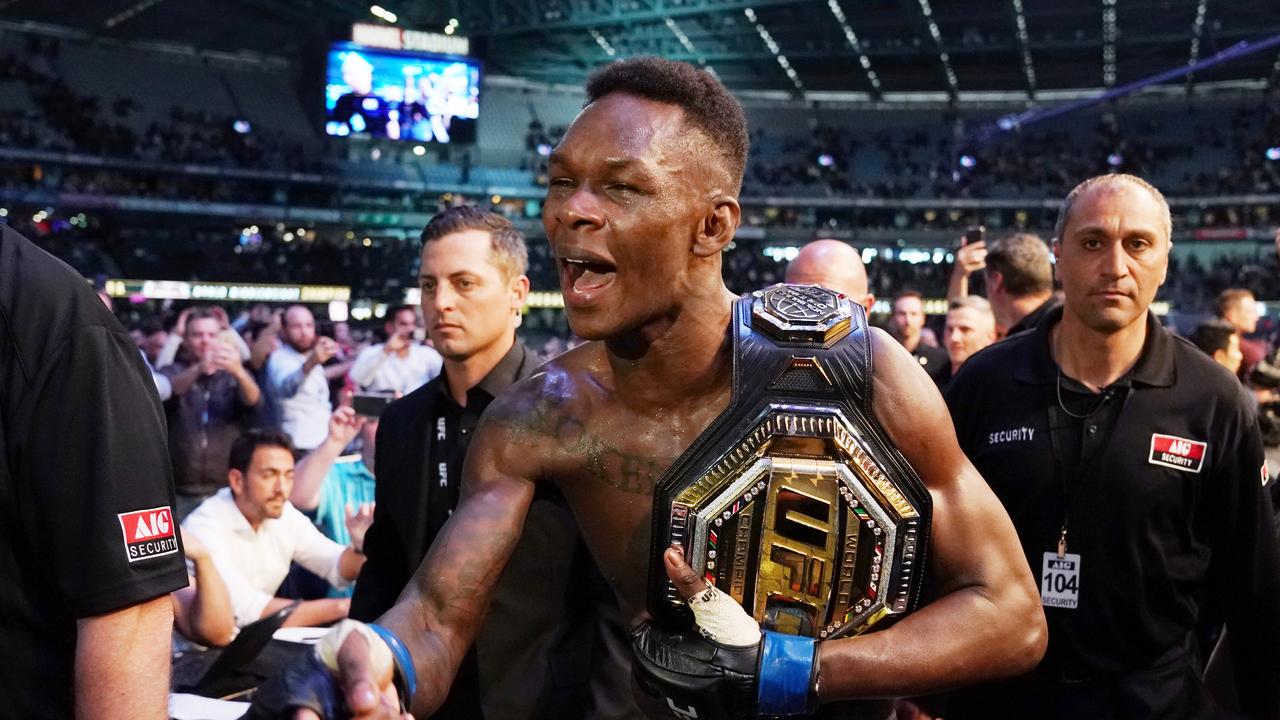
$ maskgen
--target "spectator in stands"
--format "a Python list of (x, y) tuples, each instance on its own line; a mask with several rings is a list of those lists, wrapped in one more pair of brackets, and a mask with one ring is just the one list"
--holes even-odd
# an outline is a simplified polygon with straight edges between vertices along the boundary
[(263, 378), (269, 357), (281, 347), (280, 336), (283, 324), (283, 313), (277, 312), (271, 314), (264, 320), (251, 320), (247, 330), (247, 339), (251, 347), (249, 367), (259, 378)]
[[(180, 314), (156, 356), (155, 365), (156, 369), (163, 369), (174, 362), (185, 343), (187, 319), (197, 306), (185, 308)], [(216, 319), (218, 328), (218, 340), (236, 350), (242, 361), (248, 361), (250, 357), (250, 349), (238, 332), (233, 331), (229, 318), (224, 310), (217, 306), (208, 306), (204, 309)]]
[(403, 396), (422, 386), (440, 373), (443, 361), (439, 353), (415, 339), (414, 334), (418, 327), (416, 309), (412, 306), (400, 306), (393, 311), (385, 324), (388, 341), (367, 347), (358, 354), (349, 374), (353, 382), (362, 390), (394, 393), (398, 396)]
[(168, 342), (169, 334), (165, 329), (159, 318), (151, 318), (143, 323), (140, 329), (142, 336), (141, 348), (148, 361), (153, 367), (157, 367), (157, 363), (161, 352)]
[(948, 381), (971, 355), (995, 342), (997, 338), (994, 317), (991, 305), (987, 300), (978, 296), (969, 296), (951, 301), (946, 318), (943, 336), (946, 350), (950, 360), (947, 375)]
[(895, 295), (892, 305), (892, 313), (888, 327), (890, 334), (903, 345), (906, 350), (912, 354), (930, 377), (940, 385), (945, 381), (950, 362), (946, 351), (925, 342), (922, 336), (925, 318), (923, 307), (923, 298), (919, 292), (912, 290), (905, 290)]
[[(337, 587), (347, 586), (356, 578), (365, 561), (361, 548), (371, 516), (360, 516), (347, 522), (352, 544), (345, 547), (325, 537), (311, 522), (288, 502), (294, 479), (294, 455), (288, 436), (276, 430), (252, 430), (235, 439), (229, 456), (228, 486), (205, 501), (182, 523), (183, 530), (195, 536), (206, 548), (228, 590), (234, 625), (239, 628), (268, 616), (295, 601), (272, 595), (287, 575), (291, 562), (296, 562)], [(344, 598), (303, 601), (286, 621), (286, 625), (322, 625), (346, 617), (350, 602)]]
[(1240, 345), (1240, 335), (1236, 328), (1229, 323), (1219, 320), (1211, 320), (1200, 325), (1195, 329), (1189, 338), (1196, 346), (1233, 374), (1238, 374), (1243, 358)]
[(171, 382), (172, 396), (165, 405), (170, 455), (174, 471), (176, 494), (175, 516), (179, 523), (197, 506), (226, 483), (228, 454), (233, 441), (244, 430), (261, 397), (260, 387), (242, 363), (239, 351), (227, 340), (217, 315), (208, 308), (193, 308), (184, 319), (184, 346), (180, 358), (161, 371)]
[(1251, 339), (1245, 336), (1256, 332), (1259, 318), (1255, 298), (1249, 290), (1241, 288), (1231, 288), (1220, 292), (1215, 301), (1217, 317), (1232, 326), (1239, 335), (1239, 343), (1242, 360), (1237, 373), (1242, 380), (1247, 380), (1254, 367), (1266, 356), (1268, 348), (1265, 342), (1259, 339)]
[(340, 354), (345, 357), (356, 357), (358, 354), (357, 342), (352, 334), (349, 322), (342, 321), (333, 323), (333, 336), (338, 345)]
[(291, 438), (297, 448), (309, 451), (318, 446), (327, 435), (327, 421), (331, 410), (329, 387), (322, 365), (336, 354), (337, 344), (333, 339), (316, 335), (314, 315), (303, 305), (293, 305), (286, 310), (283, 325), (283, 343), (268, 359), (266, 370), (269, 400), (272, 404), (272, 417)]
[(982, 242), (965, 244), (958, 250), (948, 291), (948, 299), (953, 301), (967, 295), (967, 278), (974, 270), (985, 269), (986, 295), (998, 326), (1007, 336), (1035, 326), (1058, 304), (1053, 297), (1053, 279), (1049, 248), (1041, 238), (1031, 233), (1019, 233), (1009, 237), (995, 240), (989, 244)]
[(787, 283), (814, 284), (845, 294), (854, 302), (860, 304), (869, 315), (875, 302), (874, 295), (869, 292), (866, 270), (861, 256), (855, 248), (841, 241), (830, 239), (819, 239), (805, 245), (787, 267), (785, 279)]
[[(987, 244), (984, 239), (970, 240), (967, 233), (960, 238), (960, 247), (954, 252), (954, 261), (948, 285), (947, 300), (951, 302), (970, 295), (969, 279), (972, 274), (986, 267)], [(979, 234), (985, 239), (985, 228), (979, 228)]]
[[(355, 519), (372, 518), (375, 498), (375, 440), (379, 418), (359, 416), (351, 407), (338, 407), (329, 420), (329, 434), (324, 443), (297, 463), (293, 488), (290, 499), (294, 506), (309, 516), (325, 536), (340, 544), (348, 545), (351, 541), (348, 525)], [(343, 451), (358, 437), (361, 443), (359, 454), (342, 456)], [(351, 597), (351, 587), (332, 589), (329, 597)]]

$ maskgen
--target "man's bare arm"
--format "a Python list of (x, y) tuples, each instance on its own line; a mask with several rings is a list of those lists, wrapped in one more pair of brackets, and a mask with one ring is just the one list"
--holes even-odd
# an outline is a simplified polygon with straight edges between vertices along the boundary
[(892, 440), (926, 483), (933, 501), (930, 568), (937, 599), (886, 630), (864, 636), (819, 644), (822, 700), (859, 697), (895, 697), (919, 694), (1027, 672), (1039, 662), (1047, 642), (1047, 629), (1036, 588), (1010, 518), (983, 479), (961, 451), (945, 403), (927, 376), (902, 348), (882, 331), (872, 330), (872, 345), (875, 355), (873, 410)]
[(458, 668), (483, 621), (498, 580), (520, 536), (534, 492), (534, 453), (508, 442), (509, 429), (500, 418), (512, 410), (513, 401), (503, 395), (489, 408), (467, 452), (459, 504), (433, 543), (427, 555), (395, 605), (377, 621), (400, 637), (414, 658), (418, 677), (418, 688), (413, 708), (415, 715), (424, 716), (434, 712), (444, 700)]
[(78, 620), (75, 659), (75, 716), (83, 720), (161, 720), (168, 717), (167, 706), (173, 614), (170, 597), (166, 594), (148, 601), (105, 614)]
[(183, 548), (188, 559), (193, 563), (195, 572), (188, 587), (173, 592), (175, 624), (183, 635), (205, 645), (216, 646), (225, 646), (233, 639), (235, 632), (234, 613), (227, 588), (207, 549), (194, 535), (183, 530), (182, 534)]

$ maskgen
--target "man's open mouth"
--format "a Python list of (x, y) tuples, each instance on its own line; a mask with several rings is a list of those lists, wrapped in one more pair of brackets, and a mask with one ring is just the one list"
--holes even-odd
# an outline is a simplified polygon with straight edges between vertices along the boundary
[(612, 282), (616, 275), (616, 267), (604, 262), (594, 260), (562, 258), (560, 262), (562, 272), (567, 276), (568, 286), (577, 292), (587, 292), (602, 288)]

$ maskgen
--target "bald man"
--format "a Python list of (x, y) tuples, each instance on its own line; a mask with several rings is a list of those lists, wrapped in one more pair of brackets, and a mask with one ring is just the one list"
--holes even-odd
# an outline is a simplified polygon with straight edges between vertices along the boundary
[(787, 283), (802, 284), (815, 284), (844, 294), (864, 307), (869, 315), (876, 297), (868, 291), (868, 280), (864, 264), (858, 250), (844, 242), (832, 239), (820, 239), (811, 242), (802, 247), (796, 258), (788, 265), (785, 278)]

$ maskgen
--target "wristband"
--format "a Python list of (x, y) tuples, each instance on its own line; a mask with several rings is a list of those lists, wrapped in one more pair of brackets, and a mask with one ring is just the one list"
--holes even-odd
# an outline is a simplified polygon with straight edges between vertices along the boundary
[(366, 625), (383, 640), (391, 651), (394, 660), (396, 685), (401, 695), (402, 710), (409, 711), (416, 691), (416, 670), (412, 656), (398, 636), (386, 628), (373, 622)]
[(758, 714), (762, 716), (784, 716), (810, 713), (816, 709), (816, 698), (812, 692), (814, 667), (816, 660), (816, 641), (812, 638), (764, 631), (759, 665), (757, 702)]

